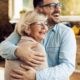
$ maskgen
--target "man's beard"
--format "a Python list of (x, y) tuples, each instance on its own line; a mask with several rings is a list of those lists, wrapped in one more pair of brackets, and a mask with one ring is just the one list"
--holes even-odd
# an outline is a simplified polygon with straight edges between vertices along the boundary
[(60, 21), (56, 21), (52, 19), (48, 19), (48, 22), (49, 26), (53, 26), (59, 23), (60, 23)]
[[(48, 18), (48, 23), (50, 26), (60, 23), (60, 21), (59, 16), (60, 12), (56, 12), (52, 13), (50, 18)], [(57, 14), (58, 14), (58, 15), (57, 16)]]

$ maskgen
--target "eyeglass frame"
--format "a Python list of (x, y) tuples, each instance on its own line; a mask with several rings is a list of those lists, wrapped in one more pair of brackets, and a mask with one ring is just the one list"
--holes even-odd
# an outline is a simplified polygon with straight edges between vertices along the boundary
[(48, 22), (46, 20), (44, 23), (40, 22), (34, 22), (28, 25), (32, 25), (36, 23), (38, 25), (42, 25), (40, 26), (44, 25), (48, 26)]
[(40, 7), (47, 7), (47, 6), (51, 7), (55, 7), (59, 6), (62, 7), (62, 3), (50, 3), (48, 4), (40, 5)]

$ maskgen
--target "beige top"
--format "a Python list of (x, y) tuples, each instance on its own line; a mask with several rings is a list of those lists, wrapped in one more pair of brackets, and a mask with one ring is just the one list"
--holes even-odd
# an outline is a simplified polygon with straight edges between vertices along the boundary
[[(21, 69), (20, 64), (23, 63), (23, 62), (17, 59), (18, 60), (6, 60), (5, 69), (5, 80), (11, 80), (9, 74), (11, 69), (17, 68), (15, 69)], [(38, 70), (44, 69), (44, 68), (48, 67), (48, 65), (46, 53), (44, 48), (42, 44), (41, 46), (40, 42), (37, 47), (32, 49), (35, 51), (38, 51), (44, 54), (45, 56), (45, 60), (44, 64), (41, 65), (36, 67), (35, 69)], [(18, 44), (18, 45), (22, 45), (23, 43), (23, 45), (27, 43), (31, 44), (33, 41), (35, 44), (36, 41), (30, 37), (23, 36), (22, 38), (21, 36), (21, 39), (19, 43)], [(27, 45), (26, 44), (26, 46), (27, 46)]]

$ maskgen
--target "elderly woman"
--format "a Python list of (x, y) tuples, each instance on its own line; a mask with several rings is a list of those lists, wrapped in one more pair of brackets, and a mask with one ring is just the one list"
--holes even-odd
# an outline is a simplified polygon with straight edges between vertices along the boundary
[[(48, 28), (46, 24), (47, 17), (43, 16), (45, 15), (37, 14), (39, 13), (32, 11), (30, 11), (26, 13), (20, 20), (17, 24), (16, 23), (15, 29), (21, 37), (21, 39), (17, 45), (18, 46), (25, 46), (26, 49), (27, 44), (37, 43), (37, 48), (36, 46), (33, 48), (31, 48), (35, 51), (37, 51), (44, 54), (45, 58), (44, 63), (41, 63), (41, 65), (38, 65), (37, 67), (33, 66), (35, 65), (31, 66), (29, 61), (25, 60), (28, 62), (24, 63), (24, 64), (25, 64), (34, 68), (34, 70), (40, 70), (45, 68), (48, 67), (47, 60), (47, 58), (45, 50), (42, 44), (41, 45), (41, 41), (45, 38), (47, 30), (48, 30)], [(11, 70), (15, 68), (18, 69), (22, 69), (23, 70), (20, 66), (22, 63), (23, 65), (23, 62), (19, 59), (14, 59), (16, 60), (6, 60), (5, 71), (5, 80), (14, 80), (10, 78), (10, 74), (9, 74)], [(33, 63), (35, 62), (31, 59), (29, 60), (34, 62)]]

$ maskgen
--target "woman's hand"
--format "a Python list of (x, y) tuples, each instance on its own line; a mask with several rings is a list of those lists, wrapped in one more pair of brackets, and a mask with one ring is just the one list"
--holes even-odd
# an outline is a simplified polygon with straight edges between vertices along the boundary
[(37, 43), (30, 43), (32, 44), (25, 43), (27, 44), (23, 44), (19, 46), (16, 50), (16, 51), (15, 55), (21, 60), (29, 65), (33, 67), (37, 67), (35, 66), (40, 65), (44, 62), (44, 55), (42, 53), (35, 51), (32, 50), (32, 48), (37, 46)]
[(36, 80), (36, 73), (35, 69), (32, 68), (32, 67), (25, 65), (22, 64), (21, 67), (25, 70), (21, 70), (15, 69), (10, 72), (10, 80)]

